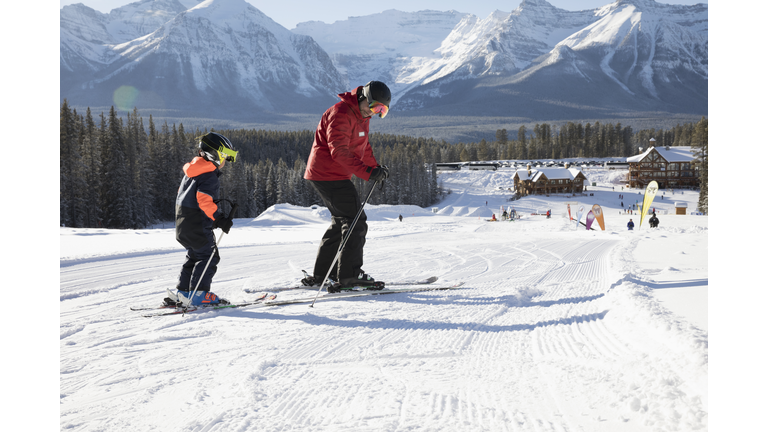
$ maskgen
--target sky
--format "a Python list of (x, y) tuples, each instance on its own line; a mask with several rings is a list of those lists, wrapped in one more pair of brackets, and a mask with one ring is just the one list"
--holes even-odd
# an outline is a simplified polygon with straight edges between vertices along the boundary
[[(519, 6), (520, 0), (501, 1), (497, 0), (428, 0), (424, 1), (402, 0), (390, 0), (383, 2), (368, 2), (357, 0), (333, 0), (334, 7), (328, 8), (328, 1), (290, 0), (272, 1), (258, 0), (246, 0), (276, 22), (289, 29), (295, 28), (298, 23), (315, 20), (330, 23), (340, 20), (344, 20), (351, 16), (365, 16), (392, 9), (408, 12), (423, 10), (432, 10), (445, 11), (453, 9), (459, 12), (471, 13), (483, 19), (496, 10), (510, 12)], [(106, 14), (113, 9), (134, 2), (130, 0), (60, 0), (60, 7), (70, 4), (81, 3)], [(580, 10), (593, 9), (612, 3), (612, 0), (548, 0), (553, 6), (568, 10)], [(675, 0), (673, 1), (659, 1), (659, 3), (678, 4), (687, 4), (708, 3), (708, 0)], [(196, 0), (179, 0), (184, 5), (194, 4)]]

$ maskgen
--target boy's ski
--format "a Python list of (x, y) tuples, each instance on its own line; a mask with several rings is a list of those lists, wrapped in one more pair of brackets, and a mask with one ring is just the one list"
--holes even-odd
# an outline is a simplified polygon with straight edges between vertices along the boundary
[(449, 286), (402, 287), (402, 288), (393, 287), (380, 290), (372, 290), (360, 289), (346, 290), (340, 293), (327, 293), (318, 297), (307, 297), (295, 299), (277, 301), (273, 301), (274, 294), (269, 296), (263, 300), (253, 301), (224, 305), (197, 307), (190, 307), (185, 311), (179, 307), (175, 311), (144, 315), (146, 317), (153, 317), (171, 315), (175, 315), (198, 311), (217, 310), (250, 306), (259, 308), (264, 307), (306, 303), (311, 303), (315, 301), (329, 300), (388, 294), (407, 293), (412, 293), (425, 291), (448, 290), (458, 288), (464, 284), (464, 282), (459, 282)]
[[(172, 309), (178, 307), (175, 305), (161, 304), (163, 305), (148, 307), (131, 307), (130, 309), (133, 311), (143, 311), (147, 310), (166, 309)], [(258, 297), (249, 301), (258, 301), (263, 300), (267, 297), (268, 293), (263, 293)], [(275, 297), (271, 298), (274, 299)]]
[[(262, 293), (258, 298), (245, 302), (233, 304), (221, 304), (207, 305), (191, 306), (186, 309), (186, 313), (189, 312), (200, 309), (220, 309), (230, 307), (240, 307), (248, 305), (258, 304), (264, 301), (274, 300), (278, 295), (274, 294)], [(182, 307), (173, 305), (161, 305), (154, 307), (131, 307), (131, 311), (142, 311), (164, 309), (173, 309), (173, 311), (162, 313), (147, 315), (144, 316), (150, 316), (171, 315), (185, 312)]]
[[(245, 288), (243, 292), (250, 293), (261, 293), (270, 292), (272, 293), (286, 291), (303, 289), (316, 291), (320, 286), (301, 286), (296, 286), (264, 288)], [(388, 285), (397, 286), (426, 285), (432, 284), (438, 280), (438, 276), (433, 276), (423, 280), (415, 280), (398, 282), (394, 282)]]

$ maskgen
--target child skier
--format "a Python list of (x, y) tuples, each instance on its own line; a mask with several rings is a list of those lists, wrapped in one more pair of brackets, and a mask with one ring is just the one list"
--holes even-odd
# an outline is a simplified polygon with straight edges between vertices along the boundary
[(627, 225), (628, 229), (629, 230), (633, 230), (634, 226), (634, 224), (632, 220), (633, 219), (630, 219)]
[(186, 260), (182, 266), (177, 285), (175, 290), (167, 289), (168, 295), (164, 302), (169, 305), (205, 305), (228, 304), (227, 300), (220, 298), (209, 290), (220, 259), (213, 232), (214, 228), (221, 228), (224, 233), (228, 233), (233, 224), (232, 219), (227, 218), (218, 206), (219, 198), (219, 176), (226, 161), (235, 162), (237, 154), (228, 138), (215, 132), (211, 132), (199, 137), (198, 154), (191, 162), (184, 165), (183, 170), (185, 175), (181, 182), (176, 200), (176, 238), (187, 250)]

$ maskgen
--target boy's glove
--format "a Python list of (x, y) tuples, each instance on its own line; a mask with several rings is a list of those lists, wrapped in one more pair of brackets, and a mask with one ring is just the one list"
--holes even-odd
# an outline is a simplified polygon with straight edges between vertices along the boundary
[(379, 165), (371, 171), (371, 174), (368, 181), (383, 181), (389, 177), (389, 169), (385, 166)]
[(217, 218), (213, 223), (213, 229), (220, 228), (221, 228), (223, 232), (228, 234), (230, 229), (233, 225), (233, 221), (232, 220), (227, 218), (222, 215)]

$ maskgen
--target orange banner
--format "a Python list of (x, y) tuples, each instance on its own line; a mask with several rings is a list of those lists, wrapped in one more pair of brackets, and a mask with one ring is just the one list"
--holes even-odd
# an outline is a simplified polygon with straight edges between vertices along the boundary
[(594, 216), (601, 228), (601, 230), (605, 231), (605, 226), (604, 217), (602, 209), (599, 205), (595, 204), (592, 208), (592, 212)]

